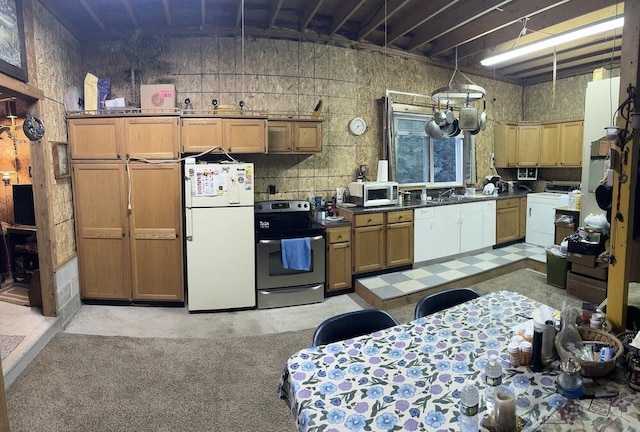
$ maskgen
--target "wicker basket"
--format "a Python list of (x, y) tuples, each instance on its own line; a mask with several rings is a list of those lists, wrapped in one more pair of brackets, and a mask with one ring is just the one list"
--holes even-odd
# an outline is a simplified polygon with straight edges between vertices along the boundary
[[(588, 377), (598, 377), (606, 375), (614, 369), (618, 360), (624, 353), (624, 348), (620, 340), (613, 335), (598, 329), (585, 327), (578, 330), (583, 341), (588, 341), (605, 342), (601, 346), (610, 346), (615, 348), (615, 354), (613, 358), (607, 361), (601, 362), (577, 359), (581, 366), (581, 375)], [(559, 357), (563, 362), (574, 355), (564, 348), (564, 342), (559, 335), (556, 339), (555, 344)]]

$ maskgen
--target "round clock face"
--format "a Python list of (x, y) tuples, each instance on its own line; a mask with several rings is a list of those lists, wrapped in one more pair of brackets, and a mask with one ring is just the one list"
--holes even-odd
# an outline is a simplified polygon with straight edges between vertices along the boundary
[(355, 118), (350, 121), (349, 126), (350, 131), (355, 135), (362, 135), (366, 130), (366, 125), (365, 121), (361, 118)]

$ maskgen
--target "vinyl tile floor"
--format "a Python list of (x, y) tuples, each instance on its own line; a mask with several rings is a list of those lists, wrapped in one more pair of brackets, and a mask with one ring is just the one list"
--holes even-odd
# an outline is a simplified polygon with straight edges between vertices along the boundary
[(546, 263), (546, 250), (539, 246), (523, 243), (517, 243), (505, 247), (484, 251), (474, 255), (466, 256), (445, 262), (433, 264), (402, 271), (365, 278), (358, 280), (362, 285), (382, 300), (386, 300), (407, 295), (440, 285), (458, 280), (527, 258)]

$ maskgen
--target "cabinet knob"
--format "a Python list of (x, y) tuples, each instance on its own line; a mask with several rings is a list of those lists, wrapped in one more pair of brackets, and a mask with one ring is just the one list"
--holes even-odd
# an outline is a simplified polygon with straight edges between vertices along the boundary
[(337, 239), (338, 237), (338, 239), (342, 239), (342, 235), (338, 235)]

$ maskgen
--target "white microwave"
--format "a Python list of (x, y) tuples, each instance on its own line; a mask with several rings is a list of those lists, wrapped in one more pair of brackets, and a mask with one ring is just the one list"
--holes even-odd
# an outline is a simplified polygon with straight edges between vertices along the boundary
[(368, 207), (390, 205), (397, 205), (398, 201), (398, 182), (351, 182), (348, 187), (351, 198), (351, 202), (359, 206)]

